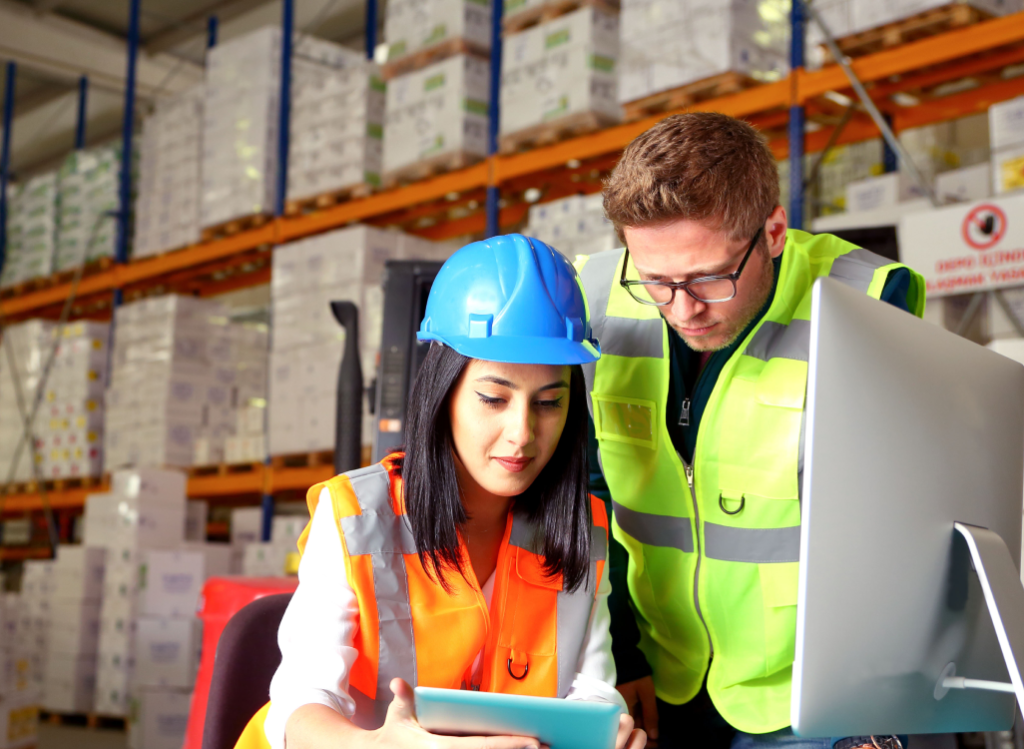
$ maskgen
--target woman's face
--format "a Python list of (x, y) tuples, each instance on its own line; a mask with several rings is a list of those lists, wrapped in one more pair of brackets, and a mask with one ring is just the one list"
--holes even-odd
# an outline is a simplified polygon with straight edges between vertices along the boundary
[(468, 363), (452, 391), (449, 407), (452, 434), (460, 480), (469, 479), (481, 489), (495, 496), (510, 497), (523, 493), (542, 471), (556, 449), (566, 422), (569, 404), (571, 367), (564, 366), (497, 363), (473, 359)]

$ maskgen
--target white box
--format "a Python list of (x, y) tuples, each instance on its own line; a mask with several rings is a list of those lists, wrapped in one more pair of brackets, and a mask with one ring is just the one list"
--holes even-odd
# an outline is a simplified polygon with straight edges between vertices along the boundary
[(51, 651), (47, 659), (42, 706), (52, 711), (65, 712), (91, 712), (95, 692), (96, 654), (76, 656)]
[(160, 687), (191, 688), (194, 683), (199, 660), (201, 641), (201, 622), (197, 619), (143, 617), (137, 623), (134, 678), (136, 683), (143, 687)]
[(144, 552), (139, 578), (139, 614), (143, 616), (184, 617), (194, 616), (204, 582), (211, 576), (229, 574), (231, 549), (227, 544), (193, 544), (189, 550), (173, 551), (153, 550)]
[(263, 512), (261, 508), (255, 507), (233, 508), (231, 512), (230, 533), (231, 545), (237, 545), (247, 543), (258, 542), (262, 537)]
[(39, 706), (33, 695), (0, 696), (0, 749), (18, 749), (35, 746), (38, 740)]
[(251, 577), (280, 577), (285, 575), (285, 568), (288, 555), (292, 549), (269, 542), (267, 543), (252, 543), (245, 545), (242, 566), (242, 574)]
[(309, 517), (304, 515), (282, 515), (273, 517), (272, 526), (271, 541), (277, 545), (286, 547), (291, 551), (296, 549), (299, 538), (309, 522)]
[(52, 593), (55, 598), (80, 601), (85, 600), (99, 600), (102, 594), (106, 553), (106, 549), (81, 546), (73, 546), (63, 545), (58, 548), (56, 561), (53, 568), (52, 585)]
[(491, 39), (491, 2), (487, 0), (390, 0), (385, 11), (384, 36), (390, 61), (453, 39), (465, 39), (481, 50), (489, 50)]
[(940, 173), (935, 177), (935, 189), (937, 198), (943, 203), (966, 202), (981, 200), (991, 197), (992, 184), (991, 163), (982, 163), (972, 166)]
[(924, 197), (922, 191), (910, 177), (904, 173), (894, 172), (849, 183), (846, 189), (846, 208), (849, 213), (869, 211)]
[(78, 601), (69, 601), (58, 599), (53, 605), (48, 647), (51, 651), (79, 655), (93, 655), (97, 652), (100, 624), (100, 603), (98, 599), (84, 602)]
[(128, 749), (181, 749), (187, 728), (192, 692), (185, 690), (143, 688), (137, 691), (131, 698), (130, 717), (128, 727)]

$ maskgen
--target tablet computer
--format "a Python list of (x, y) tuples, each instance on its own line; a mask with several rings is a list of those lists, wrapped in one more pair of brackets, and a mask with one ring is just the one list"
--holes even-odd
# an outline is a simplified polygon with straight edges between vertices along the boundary
[(449, 735), (509, 735), (534, 737), (552, 749), (614, 749), (619, 722), (620, 708), (617, 704), (461, 690), (415, 687), (415, 714), (420, 725), (430, 732)]

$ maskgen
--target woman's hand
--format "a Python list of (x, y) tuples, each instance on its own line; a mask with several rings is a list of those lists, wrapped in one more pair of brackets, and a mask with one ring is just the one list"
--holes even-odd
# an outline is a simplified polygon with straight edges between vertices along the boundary
[[(375, 732), (375, 743), (383, 749), (541, 749), (538, 739), (527, 737), (503, 736), (485, 736), (455, 737), (432, 734), (421, 727), (416, 720), (413, 689), (404, 680), (396, 678), (391, 681), (389, 686), (395, 696), (388, 709), (384, 725)], [(640, 744), (629, 749), (642, 749), (644, 744)]]
[(615, 749), (644, 749), (647, 741), (647, 736), (643, 729), (634, 729), (634, 718), (624, 713), (620, 718)]

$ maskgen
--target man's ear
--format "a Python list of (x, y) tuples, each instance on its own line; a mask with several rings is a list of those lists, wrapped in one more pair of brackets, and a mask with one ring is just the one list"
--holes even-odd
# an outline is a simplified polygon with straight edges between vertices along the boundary
[(788, 224), (788, 220), (785, 208), (779, 204), (768, 218), (765, 224), (765, 234), (771, 258), (775, 258), (781, 255), (785, 246)]

